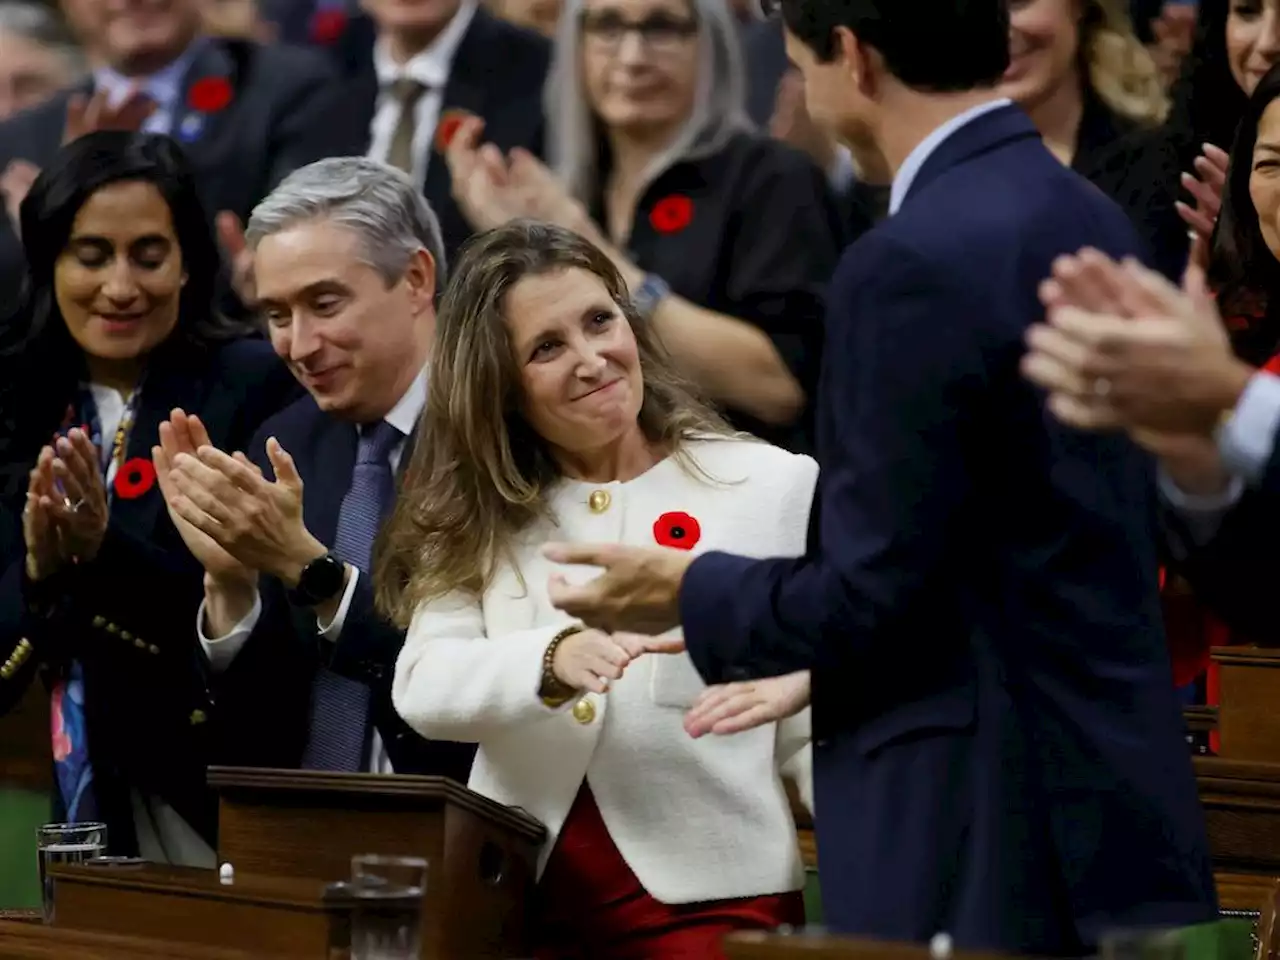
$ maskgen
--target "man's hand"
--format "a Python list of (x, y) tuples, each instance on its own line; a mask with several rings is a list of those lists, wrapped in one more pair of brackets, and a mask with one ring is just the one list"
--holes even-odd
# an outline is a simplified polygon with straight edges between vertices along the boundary
[[(610, 544), (599, 545), (548, 544), (543, 554), (556, 563), (602, 567), (605, 573), (585, 584), (572, 586), (561, 574), (553, 575), (548, 586), (552, 605), (592, 627), (609, 632), (625, 631), (653, 635), (663, 633), (679, 625), (679, 594), (681, 579), (694, 558), (687, 551), (665, 548), (641, 548)], [(683, 643), (676, 641), (655, 641), (654, 652), (675, 652), (683, 649)]]
[(87, 134), (102, 130), (138, 131), (156, 109), (156, 103), (142, 91), (134, 91), (114, 106), (107, 91), (101, 88), (91, 96), (81, 93), (73, 93), (67, 102), (63, 139), (63, 145), (68, 144)]
[(1101, 303), (1120, 304), (1121, 314), (1091, 312), (1092, 302), (1085, 299), (1083, 305), (1063, 305), (1061, 277), (1055, 267), (1056, 288), (1041, 292), (1049, 304), (1048, 324), (1032, 326), (1026, 337), (1030, 349), (1021, 364), (1025, 377), (1050, 391), (1049, 408), (1060, 420), (1082, 429), (1128, 428), (1138, 440), (1144, 432), (1208, 436), (1214, 431), (1222, 413), (1232, 408), (1254, 371), (1234, 357), (1223, 323), (1198, 271), (1189, 271), (1188, 290), (1180, 291), (1157, 274), (1131, 261), (1120, 266), (1102, 258), (1086, 271), (1096, 285), (1076, 284), (1081, 289), (1093, 289)]
[(306, 528), (302, 518), (303, 484), (292, 458), (274, 437), (267, 441), (267, 453), (277, 478), (275, 482), (268, 481), (252, 466), (210, 446), (202, 446), (195, 455), (179, 453), (169, 474), (175, 493), (171, 508), (183, 519), (213, 539), (227, 553), (244, 566), (278, 578), (289, 587), (294, 587), (306, 565), (329, 552)]
[(25, 160), (12, 160), (0, 176), (0, 191), (3, 195), (6, 214), (16, 234), (21, 234), (20, 213), (21, 205), (40, 173), (40, 168)]
[(215, 217), (215, 225), (219, 241), (231, 270), (231, 286), (244, 305), (251, 308), (257, 305), (256, 283), (254, 272), (252, 251), (248, 249), (242, 224), (239, 218), (234, 212), (222, 211)]
[[(194, 456), (201, 447), (212, 446), (206, 429), (197, 416), (187, 414), (180, 409), (173, 409), (169, 420), (159, 424), (160, 445), (151, 449), (159, 485), (171, 519), (190, 552), (202, 565), (215, 590), (243, 594), (245, 588), (256, 588), (257, 572), (247, 567), (220, 546), (216, 540), (185, 519), (172, 505), (179, 494), (172, 477), (175, 461), (179, 454)], [(261, 475), (259, 470), (238, 452), (234, 459)]]
[(808, 706), (810, 698), (810, 675), (808, 670), (771, 678), (710, 686), (704, 691), (686, 714), (684, 721), (685, 730), (694, 739), (708, 734), (726, 735), (743, 732), (793, 716)]

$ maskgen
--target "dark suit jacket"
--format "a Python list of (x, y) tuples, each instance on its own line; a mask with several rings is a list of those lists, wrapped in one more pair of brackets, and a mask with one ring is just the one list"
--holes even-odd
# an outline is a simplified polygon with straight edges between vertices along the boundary
[[(212, 679), (218, 704), (217, 725), (225, 763), (298, 768), (309, 733), (311, 684), (317, 669), (324, 663), (339, 673), (366, 684), (373, 690), (372, 716), (396, 773), (445, 775), (466, 784), (475, 746), (424, 740), (406, 726), (391, 706), (391, 681), (405, 634), (374, 613), (371, 577), (361, 573), (337, 645), (319, 637), (314, 611), (290, 605), (281, 582), (265, 577), (262, 584), (263, 612), (253, 633), (225, 672)], [(250, 456), (271, 476), (265, 452), (265, 439), (274, 435), (294, 459), (305, 485), (304, 522), (315, 537), (328, 546), (334, 542), (340, 505), (350, 485), (358, 444), (357, 427), (323, 414), (308, 395), (265, 423), (250, 447)], [(409, 460), (407, 448), (401, 464)]]
[[(456, 52), (442, 99), (441, 117), (448, 110), (462, 110), (485, 118), (484, 139), (505, 151), (518, 146), (542, 156), (544, 128), (542, 94), (550, 59), (550, 44), (545, 38), (499, 19), (482, 8), (478, 9)], [(440, 220), (446, 255), (450, 259), (473, 231), (452, 199), (450, 175), (444, 157), (432, 149), (423, 192)], [(362, 153), (367, 152), (368, 133), (377, 109), (378, 83), (370, 62), (367, 72), (352, 82), (350, 95), (361, 116), (365, 138)]]
[(1158, 600), (1152, 469), (1147, 458), (1123, 438), (1082, 434), (1060, 427), (1018, 371), (1026, 327), (1042, 315), (1036, 291), (1055, 257), (1089, 244), (1118, 257), (1140, 250), (1132, 227), (1114, 203), (1051, 157), (1023, 113), (1010, 107), (981, 116), (954, 133), (923, 164), (902, 209), (848, 249), (832, 282), (818, 415), (821, 486), (810, 553), (799, 560), (755, 561), (713, 553), (695, 559), (684, 581), (680, 603), (685, 640), (701, 673), (709, 683), (812, 667), (816, 817), (825, 914), (835, 930), (916, 941), (947, 930), (959, 945), (1041, 955), (1090, 952), (1104, 928), (1127, 925), (1196, 923), (1216, 916), (1204, 824), (1174, 695)]
[[(291, 171), (319, 159), (360, 153), (365, 135), (355, 111), (347, 104), (336, 71), (322, 53), (285, 47), (260, 47), (250, 43), (206, 39), (185, 80), (183, 102), (194, 83), (205, 78), (225, 78), (234, 90), (229, 106), (206, 116), (198, 138), (184, 143), (210, 216), (227, 209), (245, 220), (253, 207)], [(68, 92), (0, 124), (0, 169), (18, 157), (44, 167), (61, 146)], [(0, 218), (0, 288), (22, 274), (22, 250), (7, 218)], [(175, 109), (175, 132), (185, 114)]]
[[(207, 719), (211, 706), (200, 663), (195, 620), (202, 597), (203, 569), (187, 550), (167, 514), (159, 488), (155, 485), (136, 499), (114, 499), (106, 538), (97, 559), (34, 586), (25, 579), (20, 497), (7, 497), (0, 513), (0, 543), (6, 545), (0, 582), (0, 663), (13, 657), (20, 640), (26, 638), (33, 649), (13, 675), (0, 680), (0, 713), (15, 705), (42, 665), (54, 679), (71, 657), (80, 659), (84, 671), (86, 722), (99, 809), (107, 823), (113, 853), (136, 854), (129, 787), (163, 798), (212, 844), (216, 828), (216, 800), (205, 788), (204, 772), (210, 758)], [(151, 447), (158, 442), (158, 425), (175, 406), (199, 414), (217, 446), (242, 450), (261, 422), (295, 396), (296, 383), (266, 343), (241, 341), (149, 370), (126, 457), (150, 459)], [(24, 476), (31, 463), (17, 466)]]

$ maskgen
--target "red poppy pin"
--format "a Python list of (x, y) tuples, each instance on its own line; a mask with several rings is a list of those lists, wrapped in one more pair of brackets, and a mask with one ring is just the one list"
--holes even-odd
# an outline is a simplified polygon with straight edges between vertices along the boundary
[(232, 100), (233, 92), (230, 82), (225, 77), (211, 76), (196, 81), (189, 90), (187, 100), (189, 108), (200, 113), (216, 113), (226, 108)]
[(661, 545), (679, 549), (691, 550), (699, 541), (701, 533), (700, 524), (692, 515), (682, 512), (667, 512), (658, 517), (653, 526), (654, 539)]
[(135, 457), (124, 462), (118, 469), (113, 484), (115, 493), (119, 498), (130, 500), (140, 498), (154, 486), (156, 479), (156, 471), (150, 459)]
[(312, 43), (319, 45), (331, 45), (337, 42), (346, 30), (348, 21), (346, 13), (339, 9), (316, 10), (311, 20), (309, 32)]
[(677, 193), (658, 200), (650, 210), (649, 221), (654, 230), (663, 234), (671, 234), (684, 230), (691, 222), (693, 215), (693, 203), (689, 197)]
[(435, 149), (441, 154), (445, 153), (463, 122), (473, 116), (470, 112), (459, 109), (450, 109), (443, 112), (437, 124), (434, 139)]

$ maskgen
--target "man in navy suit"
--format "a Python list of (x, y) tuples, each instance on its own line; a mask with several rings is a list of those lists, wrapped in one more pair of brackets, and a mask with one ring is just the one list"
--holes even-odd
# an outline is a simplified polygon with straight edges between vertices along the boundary
[(818, 856), (826, 921), (839, 932), (919, 941), (945, 930), (958, 945), (1045, 955), (1091, 952), (1108, 928), (1207, 922), (1217, 915), (1206, 837), (1173, 687), (1158, 603), (1151, 464), (1126, 438), (1075, 433), (1044, 412), (1043, 397), (1018, 375), (1024, 330), (1042, 315), (1036, 290), (1057, 256), (1091, 245), (1118, 257), (1139, 253), (1139, 241), (1121, 209), (1050, 156), (1027, 117), (992, 91), (1008, 64), (1008, 0), (782, 0), (789, 55), (805, 75), (809, 112), (836, 128), (854, 151), (874, 150), (894, 173), (890, 217), (847, 250), (831, 283), (824, 367), (818, 402), (821, 486), (809, 551), (804, 558), (771, 560), (606, 546), (554, 546), (552, 559), (606, 568), (588, 585), (552, 584), (556, 604), (595, 627), (657, 633), (682, 624), (688, 653), (706, 681), (721, 684), (811, 669)]
[(172, 478), (171, 508), (192, 551), (209, 561), (198, 628), (208, 658), (223, 762), (355, 772), (441, 774), (466, 782), (474, 746), (425, 741), (409, 730), (390, 706), (390, 685), (404, 633), (375, 613), (370, 568), (374, 538), (394, 502), (396, 472), (404, 463), (426, 396), (426, 364), (434, 330), (435, 296), (445, 272), (439, 224), (406, 174), (362, 157), (317, 162), (294, 173), (254, 210), (247, 229), (261, 304), (273, 345), (309, 394), (264, 423), (248, 450), (253, 461), (202, 445), (198, 427), (175, 415), (171, 431), (185, 437), (158, 466)]

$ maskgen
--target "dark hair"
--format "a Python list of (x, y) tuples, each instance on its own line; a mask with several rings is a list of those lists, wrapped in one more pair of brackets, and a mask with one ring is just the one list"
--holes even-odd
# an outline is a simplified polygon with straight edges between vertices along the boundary
[(1226, 50), (1225, 36), (1230, 0), (1199, 0), (1197, 30), (1194, 42), (1171, 94), (1172, 107), (1168, 124), (1178, 155), (1178, 167), (1173, 176), (1189, 168), (1205, 142), (1227, 150), (1231, 142), (1247, 99), (1231, 73)]
[(881, 54), (890, 73), (907, 86), (928, 92), (959, 92), (997, 84), (1009, 64), (1009, 0), (781, 0), (781, 14), (788, 31), (810, 48), (821, 61), (828, 61), (835, 55), (834, 30), (843, 26)]
[(116, 182), (140, 181), (154, 185), (169, 206), (187, 277), (181, 296), (176, 330), (151, 358), (151, 362), (206, 349), (209, 345), (246, 334), (253, 328), (226, 320), (214, 308), (221, 260), (212, 225), (201, 201), (194, 176), (180, 147), (165, 136), (106, 130), (85, 136), (61, 148), (39, 175), (22, 204), (20, 215), (21, 239), (28, 271), (15, 312), (0, 325), (0, 465), (33, 459), (57, 429), (86, 369), (82, 351), (69, 334), (57, 304), (54, 286), (55, 267), (66, 246), (78, 211), (95, 192)]
[[(1250, 189), (1253, 158), (1261, 116), (1280, 96), (1280, 66), (1274, 66), (1261, 80), (1246, 104), (1234, 138), (1220, 212), (1213, 235), (1208, 280), (1217, 291), (1220, 304), (1228, 315), (1247, 312), (1249, 303), (1260, 296), (1273, 303), (1272, 291), (1280, 290), (1280, 262), (1264, 241)], [(1237, 349), (1245, 359), (1255, 363), (1265, 363), (1280, 345), (1280, 327), (1269, 306), (1264, 319), (1251, 324), (1237, 333)]]

